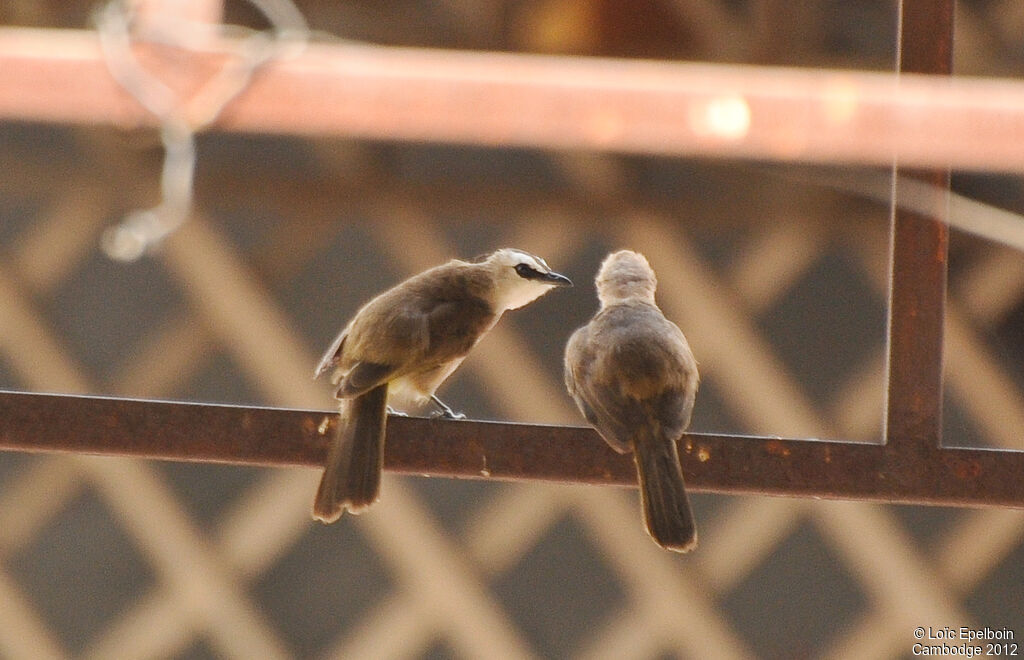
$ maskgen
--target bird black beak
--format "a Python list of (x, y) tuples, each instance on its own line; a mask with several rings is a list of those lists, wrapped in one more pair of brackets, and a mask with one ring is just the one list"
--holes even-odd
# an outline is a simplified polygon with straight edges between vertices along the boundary
[(567, 277), (555, 272), (549, 272), (544, 275), (543, 280), (546, 282), (556, 286), (573, 286), (572, 281)]

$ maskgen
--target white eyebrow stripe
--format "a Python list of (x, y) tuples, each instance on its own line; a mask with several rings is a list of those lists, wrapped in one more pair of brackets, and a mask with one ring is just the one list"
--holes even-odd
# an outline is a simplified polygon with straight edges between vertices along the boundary
[(546, 271), (550, 271), (550, 268), (543, 259), (535, 255), (530, 254), (520, 250), (513, 249), (509, 250), (523, 259), (518, 263), (539, 267)]

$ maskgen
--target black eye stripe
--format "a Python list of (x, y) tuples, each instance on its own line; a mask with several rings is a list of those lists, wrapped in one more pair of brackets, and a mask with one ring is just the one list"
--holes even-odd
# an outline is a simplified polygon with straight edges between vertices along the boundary
[(526, 263), (516, 264), (515, 269), (518, 275), (526, 279), (539, 279), (545, 277), (544, 273), (538, 271), (527, 264)]

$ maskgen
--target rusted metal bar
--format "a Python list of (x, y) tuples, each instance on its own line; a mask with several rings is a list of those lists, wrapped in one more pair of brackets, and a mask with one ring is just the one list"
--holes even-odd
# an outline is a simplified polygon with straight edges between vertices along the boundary
[[(1008, 136), (1024, 134), (1024, 82), (992, 79), (937, 80), (928, 76), (839, 71), (378, 47), (345, 43), (316, 43), (294, 57), (269, 64), (220, 118), (215, 127), (225, 130), (347, 136), (372, 139), (449, 141), (490, 145), (596, 149), (609, 151), (891, 166), (894, 156), (906, 166), (967, 168), (1024, 172), (1024, 151)], [(0, 30), (0, 119), (107, 124), (130, 126), (153, 124), (155, 120), (111, 79), (93, 32), (7, 28)], [(138, 45), (137, 56), (176, 89), (195, 92), (227, 58), (234, 44), (226, 39), (208, 53), (168, 53), (166, 47)]]
[[(926, 448), (918, 452), (870, 444), (699, 434), (687, 434), (680, 443), (683, 470), (693, 490), (726, 493), (752, 493), (950, 505), (994, 505), (1024, 508), (1024, 452)], [(39, 452), (69, 452), (186, 461), (208, 461), (267, 466), (320, 466), (336, 414), (328, 411), (281, 409), (5, 392), (0, 394), (0, 449)], [(389, 419), (385, 463), (388, 471), (419, 475), (507, 480), (543, 480), (570, 483), (629, 486), (636, 484), (632, 457), (616, 454), (589, 428), (394, 417)]]
[(953, 52), (955, 0), (901, 0), (899, 68), (902, 73), (934, 74), (951, 75), (953, 66)]
[[(908, 442), (924, 447), (937, 448), (941, 441), (943, 328), (948, 256), (948, 228), (946, 218), (950, 177), (948, 165), (927, 171), (914, 171), (901, 173), (931, 185), (927, 193), (930, 213), (919, 213), (908, 210), (896, 202), (892, 230), (886, 437), (889, 444)], [(913, 73), (951, 74), (954, 0), (902, 0), (900, 70)], [(897, 198), (906, 193), (898, 183), (895, 190)], [(893, 173), (900, 174), (898, 165)]]

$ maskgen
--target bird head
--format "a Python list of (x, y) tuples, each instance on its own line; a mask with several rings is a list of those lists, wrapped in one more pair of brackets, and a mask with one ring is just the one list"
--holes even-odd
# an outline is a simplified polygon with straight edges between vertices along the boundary
[(603, 306), (624, 300), (637, 299), (653, 303), (657, 282), (655, 274), (643, 254), (627, 250), (620, 250), (607, 256), (603, 262), (595, 279), (599, 300)]
[(562, 286), (572, 286), (572, 282), (565, 276), (553, 271), (542, 258), (517, 249), (503, 248), (492, 253), (483, 262), (489, 266), (494, 278), (495, 305), (499, 310), (515, 309), (526, 305), (555, 287)]

